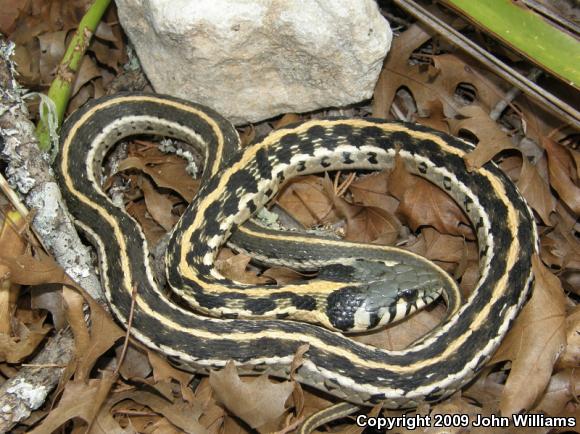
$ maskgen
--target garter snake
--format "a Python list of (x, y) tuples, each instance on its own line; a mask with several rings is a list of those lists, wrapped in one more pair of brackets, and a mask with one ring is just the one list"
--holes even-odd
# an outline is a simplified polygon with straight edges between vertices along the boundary
[[(102, 282), (112, 310), (119, 320), (126, 323), (132, 303), (132, 291), (136, 289), (131, 333), (142, 343), (169, 356), (175, 362), (204, 373), (233, 360), (242, 372), (262, 372), (288, 379), (291, 362), (298, 348), (306, 343), (310, 346), (294, 376), (297, 380), (355, 404), (372, 405), (380, 403), (389, 408), (402, 408), (444, 399), (471, 379), (492, 355), (530, 294), (533, 279), (531, 260), (538, 240), (530, 210), (512, 182), (492, 162), (468, 172), (462, 157), (473, 147), (458, 139), (423, 126), (373, 119), (342, 119), (314, 120), (277, 130), (258, 143), (237, 151), (239, 138), (232, 124), (208, 108), (169, 97), (143, 94), (122, 94), (91, 102), (73, 114), (63, 125), (56, 172), (70, 212), (98, 251)], [(480, 252), (480, 279), (472, 295), (444, 323), (416, 345), (401, 351), (387, 351), (356, 342), (341, 334), (312, 324), (284, 320), (288, 315), (320, 323), (334, 329), (352, 329), (355, 321), (367, 328), (380, 322), (374, 311), (354, 321), (361, 307), (358, 288), (338, 279), (278, 287), (242, 286), (224, 279), (214, 266), (218, 250), (233, 232), (274, 196), (283, 182), (293, 176), (329, 170), (377, 170), (392, 167), (397, 152), (409, 171), (428, 180), (443, 189), (458, 203), (474, 226)], [(108, 149), (118, 140), (134, 134), (156, 134), (175, 137), (200, 146), (206, 155), (206, 178), (198, 194), (174, 228), (167, 251), (166, 271), (169, 285), (184, 300), (208, 313), (226, 316), (218, 320), (192, 312), (171, 301), (154, 281), (144, 236), (136, 222), (108, 199), (99, 186), (100, 166)], [(343, 322), (309, 317), (318, 303), (324, 303), (329, 290), (341, 305), (356, 305)], [(401, 256), (393, 249), (395, 267), (422, 262), (414, 255)], [(329, 273), (354, 272), (348, 263)], [(297, 238), (285, 242), (308, 245), (308, 238)], [(265, 313), (265, 320), (241, 318)], [(309, 244), (315, 249), (325, 242), (313, 240)]]

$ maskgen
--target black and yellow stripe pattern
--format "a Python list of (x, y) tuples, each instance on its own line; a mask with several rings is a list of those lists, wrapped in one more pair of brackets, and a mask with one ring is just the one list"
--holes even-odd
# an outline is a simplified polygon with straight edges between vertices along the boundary
[[(64, 125), (57, 173), (71, 213), (98, 249), (103, 282), (112, 310), (122, 322), (128, 319), (133, 288), (137, 288), (132, 333), (138, 340), (180, 362), (201, 371), (223, 366), (231, 359), (244, 371), (263, 372), (284, 377), (289, 375), (289, 365), (297, 349), (304, 343), (311, 345), (297, 374), (299, 381), (355, 403), (370, 405), (382, 401), (386, 407), (409, 407), (448, 396), (472, 378), (494, 352), (529, 295), (532, 282), (531, 257), (536, 249), (536, 233), (530, 210), (512, 182), (492, 163), (468, 173), (461, 157), (472, 148), (460, 140), (418, 125), (364, 119), (318, 120), (276, 131), (259, 143), (237, 152), (238, 140), (234, 128), (219, 115), (206, 108), (167, 97), (137, 94), (122, 95), (93, 102), (72, 116)], [(292, 176), (326, 170), (391, 168), (397, 151), (410, 171), (435, 183), (449, 193), (464, 210), (475, 227), (480, 250), (481, 278), (472, 296), (440, 328), (413, 347), (400, 351), (386, 351), (357, 343), (340, 334), (309, 324), (281, 320), (215, 319), (195, 314), (172, 303), (155, 283), (143, 234), (135, 222), (122, 210), (114, 206), (98, 186), (99, 165), (106, 150), (119, 139), (135, 133), (152, 133), (176, 137), (206, 148), (208, 162), (215, 161), (210, 154), (233, 155), (221, 170), (218, 162), (212, 164), (217, 173), (207, 181), (174, 230), (168, 251), (167, 274), (171, 287), (187, 300), (195, 293), (212, 294), (217, 291), (262, 297), (273, 288), (229, 286), (213, 267), (215, 256), (230, 234), (274, 195), (282, 182)], [(310, 303), (304, 297), (320, 290), (297, 285), (273, 291), (291, 299), (291, 304)]]

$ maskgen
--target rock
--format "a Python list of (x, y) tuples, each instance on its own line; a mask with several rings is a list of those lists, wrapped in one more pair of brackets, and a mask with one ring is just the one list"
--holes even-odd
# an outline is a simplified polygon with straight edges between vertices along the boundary
[(210, 106), (237, 124), (255, 122), (288, 112), (302, 112), (351, 104), (370, 98), (392, 38), (390, 27), (381, 14), (374, 0), (294, 0), (116, 0), (122, 25), (134, 45), (145, 72), (157, 92), (170, 94)]

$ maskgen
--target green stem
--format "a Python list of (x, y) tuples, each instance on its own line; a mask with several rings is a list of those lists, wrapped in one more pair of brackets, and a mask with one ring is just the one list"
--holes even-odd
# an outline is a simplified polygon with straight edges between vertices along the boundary
[[(112, 0), (95, 0), (83, 17), (59, 65), (57, 74), (50, 87), (48, 94), (49, 98), (55, 103), (57, 112), (58, 126), (62, 124), (67, 105), (71, 95), (76, 75), (79, 69), (84, 55), (94, 33), (105, 11)], [(48, 128), (44, 120), (48, 114), (44, 113), (36, 129), (40, 149), (47, 152), (50, 148), (50, 136)]]

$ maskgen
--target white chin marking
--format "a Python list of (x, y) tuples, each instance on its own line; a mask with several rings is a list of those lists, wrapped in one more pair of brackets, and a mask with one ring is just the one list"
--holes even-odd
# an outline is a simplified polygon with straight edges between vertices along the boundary
[(396, 303), (396, 310), (395, 317), (391, 320), (394, 321), (392, 322), (397, 321), (405, 317), (407, 303)]
[(354, 329), (362, 330), (366, 330), (370, 324), (370, 313), (365, 310), (367, 309), (362, 308), (358, 308), (354, 315)]

